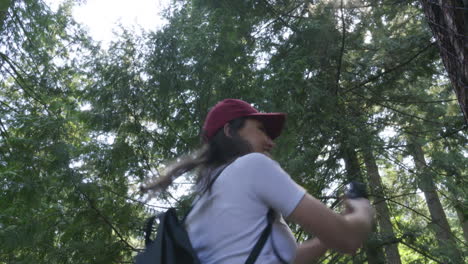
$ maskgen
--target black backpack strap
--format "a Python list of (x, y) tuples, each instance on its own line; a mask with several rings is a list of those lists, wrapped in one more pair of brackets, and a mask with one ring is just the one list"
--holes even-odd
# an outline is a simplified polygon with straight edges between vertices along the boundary
[(214, 183), (218, 178), (223, 171), (232, 163), (232, 161), (222, 166), (225, 166), (221, 168), (209, 183), (208, 188), (201, 193), (198, 198), (187, 211), (187, 212), (182, 219), (182, 221), (180, 222), (184, 223), (187, 217), (198, 202), (200, 200), (204, 193), (211, 189), (211, 188)]
[[(245, 264), (254, 264), (262, 250), (269, 236), (272, 232), (272, 226), (275, 218), (274, 214), (274, 210), (270, 208), (267, 214), (267, 225), (263, 231), (260, 237), (246, 260)], [(214, 183), (218, 178), (225, 168), (229, 166), (232, 163), (230, 162), (223, 167), (213, 178), (210, 182), (207, 189), (208, 191)], [(200, 200), (202, 195), (207, 191), (205, 190), (199, 197), (189, 209), (183, 218), (181, 222), (184, 223), (186, 218), (194, 207), (196, 203)], [(279, 258), (282, 263), (286, 263), (279, 255), (276, 249), (273, 245), (275, 255)]]
[[(272, 226), (275, 219), (275, 214), (274, 210), (270, 208), (267, 214), (267, 219), (268, 223), (254, 247), (245, 263), (246, 264), (254, 264), (265, 244), (267, 240), (269, 235), (272, 234)], [(275, 245), (274, 242), (273, 235), (271, 236), (272, 242), (272, 247), (275, 255), (279, 261), (283, 264), (287, 264), (287, 261), (286, 261), (282, 258), (277, 250)]]
[(263, 248), (272, 230), (272, 226), (274, 218), (274, 210), (270, 208), (267, 214), (267, 218), (268, 222), (259, 239), (255, 245), (245, 263), (246, 264), (254, 264), (259, 255)]

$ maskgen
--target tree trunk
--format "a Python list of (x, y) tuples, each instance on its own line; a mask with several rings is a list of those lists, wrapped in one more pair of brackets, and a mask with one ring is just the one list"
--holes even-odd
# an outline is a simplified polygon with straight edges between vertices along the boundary
[(427, 164), (424, 157), (424, 153), (421, 145), (414, 141), (410, 144), (411, 153), (413, 156), (414, 162), (419, 175), (419, 188), (423, 191), (427, 204), (432, 222), (435, 230), (437, 242), (441, 252), (447, 252), (447, 256), (451, 259), (452, 263), (463, 263), (461, 255), (454, 241), (454, 237), (451, 231), (448, 221), (437, 192), (436, 186), (431, 174), (427, 169)]
[(439, 46), (441, 57), (447, 71), (452, 84), (455, 89), (461, 108), (465, 116), (465, 119), (468, 123), (468, 42), (466, 38), (468, 30), (468, 0), (419, 0), (422, 4), (428, 23)]
[[(462, 180), (463, 178), (462, 174), (455, 166), (450, 168), (444, 168), (448, 178), (452, 179), (447, 185), (448, 190), (449, 194), (448, 194), (454, 205), (455, 210), (457, 214), (458, 219), (463, 232), (464, 238), (465, 243), (468, 243), (468, 216), (467, 214), (468, 204), (465, 197), (463, 195), (459, 195), (460, 191), (453, 186), (464, 186), (467, 184)], [(449, 147), (448, 151), (456, 151)]]
[[(465, 243), (468, 243), (468, 216), (467, 214), (468, 204), (465, 197), (461, 197), (458, 195), (459, 191), (455, 188), (451, 187), (451, 184), (448, 184), (448, 189), (450, 197), (454, 204), (455, 211), (456, 211), (459, 222), (463, 232)], [(450, 170), (446, 170), (448, 176), (455, 178), (455, 184), (458, 186), (463, 186), (464, 182), (460, 180), (463, 176), (454, 168)]]
[[(363, 155), (369, 179), (370, 186), (373, 186), (371, 193), (374, 197), (374, 202), (377, 214), (377, 220), (380, 227), (380, 234), (384, 237), (384, 241), (395, 241), (395, 235), (393, 230), (393, 226), (390, 219), (390, 214), (385, 198), (383, 185), (378, 170), (374, 156), (371, 149), (365, 148), (363, 151)], [(387, 262), (388, 263), (397, 264), (401, 264), (401, 260), (399, 252), (397, 243), (393, 243), (387, 244), (384, 248)]]
[(465, 243), (468, 243), (468, 217), (466, 217), (466, 212), (462, 209), (465, 208), (462, 204), (461, 206), (456, 205), (455, 207), (458, 218), (463, 231)]
[(345, 162), (345, 166), (347, 179), (345, 179), (349, 182), (352, 181), (356, 181), (363, 182), (363, 178), (360, 165), (357, 154), (356, 150), (350, 146), (346, 144), (343, 144), (342, 147), (341, 153), (343, 158)]
[[(364, 182), (356, 150), (347, 144), (343, 142), (341, 150), (342, 156), (345, 162), (345, 166), (346, 170), (347, 178), (348, 181), (357, 181)], [(382, 248), (380, 245), (376, 245), (371, 239), (365, 244), (364, 249), (367, 256), (367, 260), (368, 264), (381, 264), (385, 263), (384, 260)]]

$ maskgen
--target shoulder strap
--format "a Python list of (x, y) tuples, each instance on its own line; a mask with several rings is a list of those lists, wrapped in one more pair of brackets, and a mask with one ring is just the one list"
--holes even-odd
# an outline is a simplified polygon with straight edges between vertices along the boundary
[[(272, 226), (274, 219), (274, 210), (270, 208), (267, 214), (267, 225), (263, 231), (260, 237), (254, 246), (245, 263), (246, 264), (254, 264), (262, 250), (272, 230)], [(200, 196), (189, 209), (183, 218), (182, 223), (184, 222), (186, 218), (204, 193), (211, 188), (214, 183), (227, 166), (228, 167), (231, 163), (226, 164), (213, 178), (210, 182), (207, 189)], [(280, 259), (282, 263), (286, 263), (278, 254), (277, 249), (273, 246), (275, 255)]]
[(263, 248), (267, 240), (269, 235), (271, 234), (273, 221), (274, 219), (274, 213), (273, 209), (270, 208), (267, 214), (267, 218), (268, 222), (259, 239), (255, 245), (245, 263), (246, 264), (254, 264), (259, 255)]
[(280, 255), (275, 246), (273, 237), (272, 232), (272, 227), (275, 217), (274, 209), (270, 208), (267, 214), (267, 217), (268, 223), (254, 247), (245, 263), (246, 264), (254, 264), (265, 244), (270, 234), (272, 235), (271, 237), (272, 247), (275, 255), (279, 261), (283, 264), (287, 264), (287, 260), (286, 262)]
[(224, 165), (216, 174), (210, 182), (207, 189), (206, 189), (202, 192), (198, 198), (192, 205), (184, 216), (181, 222), (184, 223), (186, 218), (204, 194), (209, 190), (210, 190), (215, 181), (217, 180), (220, 175), (232, 162), (227, 163), (229, 164)]

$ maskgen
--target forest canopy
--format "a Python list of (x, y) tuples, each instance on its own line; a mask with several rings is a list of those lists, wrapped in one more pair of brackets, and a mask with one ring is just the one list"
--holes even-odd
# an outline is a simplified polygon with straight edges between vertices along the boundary
[[(141, 185), (161, 175), (171, 161), (200, 147), (200, 131), (208, 109), (223, 98), (238, 98), (249, 102), (262, 111), (288, 113), (285, 131), (277, 140), (273, 156), (290, 175), (310, 193), (334, 209), (346, 183), (355, 180), (366, 184), (377, 213), (375, 229), (364, 247), (353, 257), (330, 251), (318, 263), (466, 263), (468, 245), (468, 176), (467, 124), (439, 52), (439, 48), (428, 24), (420, 1), (379, 0), (243, 1), (215, 0), (174, 0), (163, 13), (168, 22), (161, 30), (150, 30), (141, 35), (124, 27), (107, 48), (100, 46), (71, 15), (74, 7), (83, 1), (66, 0), (54, 11), (41, 0), (9, 0), (0, 3), (0, 263), (131, 263), (143, 246), (143, 225), (146, 218), (171, 206), (186, 209), (192, 196), (193, 176), (189, 173), (171, 189), (151, 199), (138, 190)], [(312, 238), (297, 226), (290, 224), (298, 242)]]

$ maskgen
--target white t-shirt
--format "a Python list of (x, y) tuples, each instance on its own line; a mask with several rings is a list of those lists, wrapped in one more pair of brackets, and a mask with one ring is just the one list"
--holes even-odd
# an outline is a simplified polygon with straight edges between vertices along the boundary
[[(281, 168), (277, 162), (260, 153), (251, 153), (237, 159), (222, 172), (214, 183), (210, 192), (206, 192), (196, 204), (186, 219), (185, 223), (192, 245), (203, 264), (240, 264), (245, 262), (267, 224), (267, 213), (270, 207), (283, 216), (289, 216), (305, 194), (305, 190), (294, 182), (286, 172)], [(264, 264), (275, 264), (280, 263), (275, 255), (272, 247), (271, 236), (273, 236), (276, 250), (285, 261), (292, 262), (294, 258), (297, 245), (291, 231), (284, 221), (282, 217), (276, 217), (272, 233), (269, 237), (256, 262)], [(218, 172), (220, 168), (212, 173), (212, 177)]]

